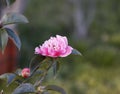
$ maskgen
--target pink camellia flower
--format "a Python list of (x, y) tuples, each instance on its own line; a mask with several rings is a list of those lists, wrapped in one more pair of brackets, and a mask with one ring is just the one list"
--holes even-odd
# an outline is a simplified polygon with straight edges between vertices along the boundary
[(39, 54), (44, 56), (55, 57), (65, 57), (71, 54), (71, 53), (73, 49), (72, 47), (68, 45), (68, 41), (66, 37), (64, 36), (56, 35), (56, 37), (52, 37), (48, 40), (43, 43), (43, 44), (38, 47), (35, 48), (35, 54)]
[(21, 72), (22, 77), (27, 78), (30, 76), (30, 69), (28, 68), (24, 68)]

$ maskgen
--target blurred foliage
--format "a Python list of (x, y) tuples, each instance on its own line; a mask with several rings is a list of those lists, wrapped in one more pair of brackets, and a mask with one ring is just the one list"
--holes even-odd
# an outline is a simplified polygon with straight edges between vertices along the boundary
[(120, 70), (119, 68), (120, 64), (120, 32), (119, 34), (120, 28), (120, 1), (118, 0), (97, 0), (97, 6), (95, 18), (92, 24), (89, 29), (88, 36), (89, 37), (85, 40), (76, 42), (72, 38), (73, 29), (72, 16), (72, 10), (73, 8), (71, 3), (66, 0), (31, 0), (29, 3), (25, 12), (25, 14), (28, 18), (30, 22), (30, 24), (25, 25), (21, 25), (18, 27), (20, 32), (19, 33), (22, 43), (22, 49), (20, 53), (20, 58), (19, 67), (25, 67), (25, 65), (31, 60), (29, 60), (32, 56), (34, 52), (34, 48), (39, 45), (42, 44), (43, 41), (47, 39), (51, 36), (53, 36), (57, 34), (64, 35), (68, 37), (69, 37), (69, 41), (72, 46), (80, 51), (83, 55), (84, 56), (78, 57), (73, 57), (72, 55), (66, 58), (65, 61), (67, 63), (62, 63), (63, 65), (60, 69), (58, 80), (49, 79), (54, 80), (48, 83), (50, 83), (54, 82), (59, 85), (60, 85), (65, 88), (68, 93), (69, 94), (119, 94), (120, 92), (120, 74), (119, 76)]

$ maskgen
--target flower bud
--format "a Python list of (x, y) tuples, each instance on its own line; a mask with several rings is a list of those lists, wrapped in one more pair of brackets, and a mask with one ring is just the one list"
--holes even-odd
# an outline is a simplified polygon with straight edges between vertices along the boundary
[(22, 77), (27, 78), (30, 76), (30, 69), (28, 68), (24, 68), (21, 73)]

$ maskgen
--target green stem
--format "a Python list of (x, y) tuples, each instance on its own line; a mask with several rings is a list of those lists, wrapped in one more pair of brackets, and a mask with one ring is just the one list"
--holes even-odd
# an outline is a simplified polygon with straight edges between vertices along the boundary
[[(46, 70), (43, 74), (43, 75), (39, 81), (35, 81), (37, 82), (33, 85), (35, 86), (39, 86), (45, 78), (46, 77), (49, 70), (52, 66), (54, 63), (52, 61)], [(54, 59), (53, 58), (53, 60), (54, 60)]]

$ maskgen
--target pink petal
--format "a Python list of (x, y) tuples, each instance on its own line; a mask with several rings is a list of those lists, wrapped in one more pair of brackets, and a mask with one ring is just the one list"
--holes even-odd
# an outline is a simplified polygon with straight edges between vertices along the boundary
[(65, 57), (71, 54), (73, 49), (71, 46), (68, 46), (65, 53), (60, 55), (60, 57)]
[(37, 47), (35, 49), (35, 54), (39, 54), (40, 53), (40, 49), (41, 48)]

